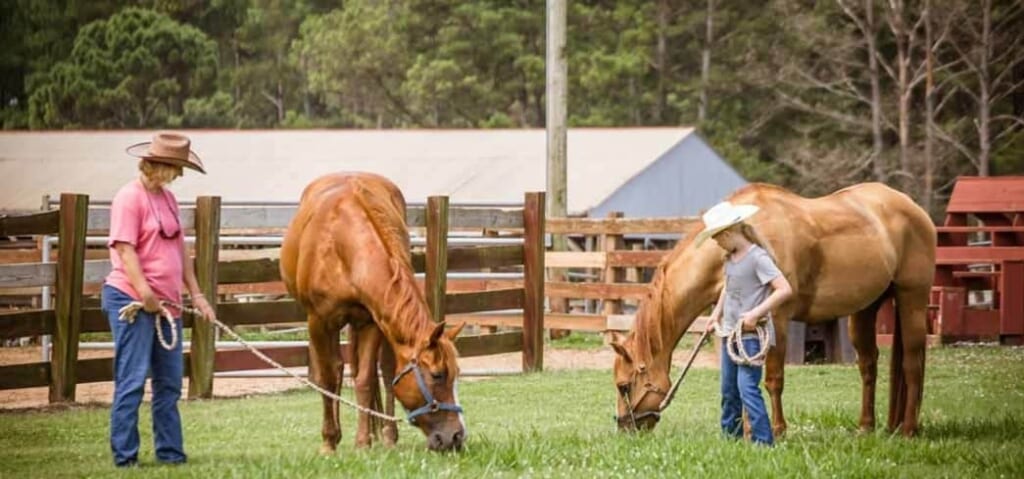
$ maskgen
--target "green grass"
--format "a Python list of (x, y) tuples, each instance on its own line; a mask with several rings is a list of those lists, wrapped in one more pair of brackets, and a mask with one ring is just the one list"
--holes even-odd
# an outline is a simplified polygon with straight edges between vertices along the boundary
[(562, 338), (551, 340), (548, 343), (550, 347), (561, 349), (586, 350), (593, 350), (608, 347), (604, 344), (602, 334), (598, 333), (581, 332), (573, 331), (569, 335)]
[[(790, 434), (772, 450), (720, 438), (716, 426), (719, 401), (716, 370), (694, 369), (661, 424), (653, 433), (635, 436), (614, 433), (611, 420), (613, 393), (609, 371), (559, 372), (467, 382), (460, 389), (470, 431), (466, 452), (454, 456), (426, 452), (422, 434), (403, 425), (398, 448), (353, 449), (353, 414), (346, 410), (343, 419), (344, 438), (336, 456), (319, 458), (320, 398), (306, 391), (242, 399), (182, 402), (189, 465), (165, 468), (154, 464), (148, 405), (142, 409), (142, 468), (122, 474), (131, 477), (594, 477), (1020, 477), (1024, 467), (1024, 348), (971, 347), (930, 350), (921, 436), (910, 441), (881, 432), (861, 436), (855, 433), (860, 394), (859, 379), (855, 366), (790, 367), (785, 395)], [(106, 408), (80, 408), (67, 411), (0, 413), (0, 477), (103, 477), (123, 475), (111, 468), (107, 442), (108, 412)], [(883, 353), (878, 409), (885, 412), (888, 362)]]

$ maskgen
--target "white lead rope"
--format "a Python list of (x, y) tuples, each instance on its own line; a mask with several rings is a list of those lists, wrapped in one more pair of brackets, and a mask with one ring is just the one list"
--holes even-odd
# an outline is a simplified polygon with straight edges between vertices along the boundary
[[(403, 419), (385, 414), (359, 405), (325, 389), (286, 368), (249, 344), (225, 324), (214, 318), (208, 318), (199, 310), (170, 302), (161, 301), (161, 311), (156, 320), (158, 337), (161, 344), (165, 349), (172, 350), (177, 344), (178, 336), (173, 317), (166, 306), (171, 306), (193, 315), (211, 322), (263, 361), (279, 370), (284, 372), (301, 383), (317, 391), (328, 398), (338, 401), (358, 411), (383, 420), (396, 423), (405, 423)], [(134, 321), (138, 311), (143, 308), (142, 302), (134, 301), (119, 310), (119, 319), (130, 323)], [(170, 344), (165, 341), (159, 324), (161, 317), (171, 324), (172, 340)]]
[[(174, 317), (167, 308), (167, 302), (161, 303), (161, 309), (159, 313), (155, 314), (155, 326), (159, 342), (164, 349), (170, 351), (176, 348), (178, 341), (178, 335)], [(134, 323), (138, 312), (144, 308), (143, 304), (137, 301), (133, 301), (119, 310), (119, 320), (124, 321), (130, 324)], [(165, 340), (160, 323), (161, 320), (166, 321), (170, 326), (171, 333), (172, 337), (170, 343)]]
[[(742, 336), (748, 331), (743, 331), (742, 324), (737, 324), (735, 328), (723, 339), (726, 341), (726, 350), (731, 360), (738, 365), (753, 366), (763, 366), (768, 352), (770, 348), (770, 338), (768, 330), (764, 325), (764, 322), (759, 322), (754, 331), (757, 335), (760, 343), (760, 350), (756, 353), (752, 355), (748, 354), (742, 343), (743, 339)], [(716, 333), (720, 331), (718, 323), (715, 324)]]

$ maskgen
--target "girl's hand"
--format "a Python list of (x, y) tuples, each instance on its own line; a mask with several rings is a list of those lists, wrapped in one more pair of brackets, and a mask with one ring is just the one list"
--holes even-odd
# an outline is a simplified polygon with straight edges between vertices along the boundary
[(760, 318), (760, 315), (755, 315), (753, 310), (744, 313), (739, 317), (739, 321), (740, 321), (742, 325), (742, 329), (745, 331), (752, 331), (756, 330), (756, 326)]
[(709, 317), (707, 323), (706, 322), (705, 332), (712, 332), (714, 331), (719, 320), (719, 318), (712, 316), (713, 317)]

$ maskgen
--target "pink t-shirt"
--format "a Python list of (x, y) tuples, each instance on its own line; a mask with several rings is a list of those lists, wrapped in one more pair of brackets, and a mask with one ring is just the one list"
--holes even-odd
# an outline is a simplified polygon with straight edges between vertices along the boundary
[(134, 245), (144, 277), (158, 299), (180, 304), (183, 281), (184, 253), (184, 239), (178, 218), (179, 210), (175, 196), (167, 189), (157, 192), (147, 191), (140, 180), (135, 180), (122, 187), (114, 197), (111, 207), (109, 247), (112, 270), (106, 279), (107, 283), (140, 301), (142, 297), (133, 287), (119, 255), (114, 248), (115, 243), (122, 242)]

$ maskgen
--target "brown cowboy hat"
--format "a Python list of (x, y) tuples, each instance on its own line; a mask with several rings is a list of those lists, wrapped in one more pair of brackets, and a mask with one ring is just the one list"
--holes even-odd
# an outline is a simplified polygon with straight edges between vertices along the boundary
[(189, 138), (183, 134), (172, 132), (157, 132), (153, 137), (152, 141), (135, 144), (128, 147), (125, 151), (130, 155), (152, 161), (165, 163), (192, 169), (204, 174), (206, 173), (200, 159), (190, 148), (191, 143)]

